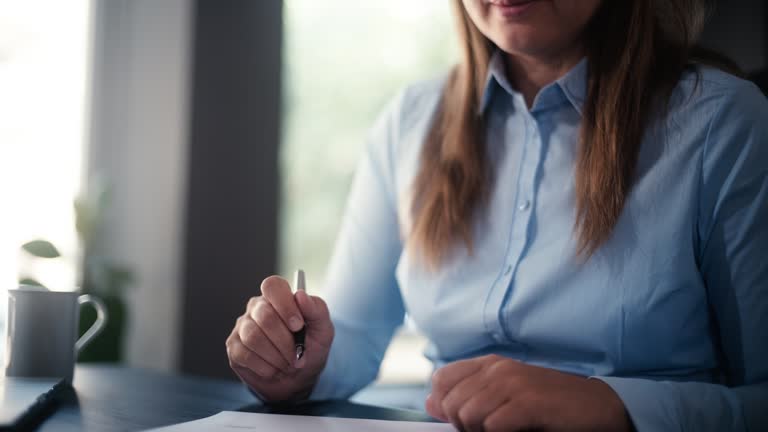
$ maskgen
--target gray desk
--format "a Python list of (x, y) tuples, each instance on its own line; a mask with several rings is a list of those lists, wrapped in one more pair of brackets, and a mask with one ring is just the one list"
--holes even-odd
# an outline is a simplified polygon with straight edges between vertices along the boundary
[[(119, 367), (86, 365), (77, 367), (74, 383), (75, 393), (70, 396), (70, 400), (58, 408), (56, 412), (44, 422), (38, 430), (45, 432), (85, 431), (90, 432), (134, 431), (203, 418), (225, 410), (238, 410), (248, 405), (252, 411), (271, 412), (281, 412), (281, 407), (264, 408), (254, 404), (254, 399), (239, 382), (180, 376)], [(430, 420), (425, 415), (410, 411), (383, 410), (378, 408), (352, 405), (341, 402), (327, 402), (320, 404), (290, 407), (284, 412), (295, 414), (345, 416), (369, 418), (386, 418), (398, 420)]]

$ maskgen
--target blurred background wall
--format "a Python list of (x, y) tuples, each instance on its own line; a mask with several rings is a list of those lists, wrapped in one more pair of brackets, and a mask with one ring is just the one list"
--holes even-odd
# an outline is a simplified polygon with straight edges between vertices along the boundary
[(222, 344), (249, 297), (257, 294), (261, 278), (276, 271), (277, 229), (277, 153), (280, 127), (281, 3), (275, 1), (95, 0), (93, 124), (86, 185), (107, 182), (115, 199), (109, 209), (99, 237), (100, 253), (118, 259), (139, 275), (129, 293), (130, 326), (126, 339), (126, 360), (133, 365), (192, 373), (229, 376)]
[(187, 0), (94, 0), (93, 4), (93, 21), (91, 123), (84, 188), (109, 187), (111, 196), (94, 247), (102, 254), (122, 263), (136, 275), (134, 284), (126, 292), (129, 324), (125, 338), (125, 359), (129, 364), (156, 369), (171, 370), (177, 367), (179, 348), (177, 341), (181, 333), (183, 249), (189, 143), (190, 66), (192, 62), (192, 46), (194, 4)]
[[(13, 287), (19, 269), (29, 270), (54, 289), (70, 289), (79, 280), (79, 243), (74, 228), (72, 200), (79, 192), (91, 196), (108, 191), (91, 253), (117, 263), (132, 274), (132, 282), (119, 292), (128, 308), (122, 360), (132, 366), (231, 378), (222, 344), (262, 277), (275, 272), (288, 276), (297, 266), (307, 270), (309, 291), (322, 294), (322, 281), (355, 165), (367, 130), (386, 101), (407, 83), (435, 76), (456, 61), (456, 51), (448, 0), (391, 0), (384, 2), (343, 0), (73, 0), (66, 7), (56, 0), (0, 0), (0, 116), (0, 197), (6, 210), (0, 218), (0, 284)], [(724, 51), (751, 73), (768, 67), (768, 8), (763, 0), (721, 1), (702, 38), (705, 45)], [(406, 325), (386, 356), (381, 378), (391, 382), (418, 381), (429, 373), (429, 364), (418, 354), (425, 341)], [(54, 260), (37, 260), (18, 250), (21, 243), (34, 238), (52, 239), (64, 256)], [(0, 324), (6, 310), (0, 303)]]

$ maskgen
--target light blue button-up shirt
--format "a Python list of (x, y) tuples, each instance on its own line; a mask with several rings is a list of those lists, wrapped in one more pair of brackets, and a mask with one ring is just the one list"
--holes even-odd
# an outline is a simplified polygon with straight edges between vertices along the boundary
[(685, 74), (673, 94), (668, 111), (649, 127), (641, 147), (634, 185), (611, 237), (586, 263), (575, 257), (574, 215), (575, 207), (574, 169), (586, 86), (586, 59), (538, 94), (531, 109), (506, 79), (500, 53), (492, 59), (481, 107), (487, 120), (487, 139), (494, 179), (489, 206), (476, 220), (473, 255), (460, 248), (436, 271), (427, 269), (409, 246), (411, 187), (418, 170), (422, 146), (441, 95), (445, 77), (409, 87), (393, 101), (372, 130), (351, 191), (343, 224), (328, 274), (326, 297), (337, 332), (327, 363), (312, 398), (347, 397), (373, 380), (393, 333), (407, 314), (431, 342), (425, 354), (438, 367), (448, 362), (494, 353), (532, 364), (605, 380), (623, 401), (638, 431), (755, 431), (766, 424), (768, 370), (768, 103), (755, 85), (709, 67)]

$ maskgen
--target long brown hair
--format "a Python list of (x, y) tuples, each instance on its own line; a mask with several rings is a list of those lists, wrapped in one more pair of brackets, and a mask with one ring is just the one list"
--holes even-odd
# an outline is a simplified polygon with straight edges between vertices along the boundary
[[(604, 0), (588, 25), (584, 37), (585, 51), (589, 63), (586, 101), (583, 108), (580, 142), (575, 171), (576, 209), (574, 230), (577, 236), (577, 252), (588, 258), (609, 238), (631, 190), (634, 172), (643, 135), (656, 109), (664, 109), (673, 89), (690, 62), (698, 59), (732, 68), (726, 59), (693, 47), (709, 7), (703, 0)], [(458, 243), (463, 243), (472, 253), (473, 225), (478, 214), (487, 205), (492, 178), (485, 140), (485, 120), (479, 108), (490, 58), (496, 47), (474, 25), (460, 0), (453, 0), (463, 60), (452, 70), (444, 89), (441, 102), (423, 147), (419, 170), (413, 185), (412, 226), (409, 240), (430, 266), (437, 266)]]

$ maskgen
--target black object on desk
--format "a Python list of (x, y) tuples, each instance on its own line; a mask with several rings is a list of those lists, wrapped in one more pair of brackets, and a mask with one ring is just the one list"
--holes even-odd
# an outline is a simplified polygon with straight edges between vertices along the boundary
[(62, 399), (72, 388), (62, 379), (45, 379), (6, 377), (0, 379), (0, 398), (3, 402), (0, 408), (0, 432), (21, 432), (32, 431), (44, 421), (56, 408)]

